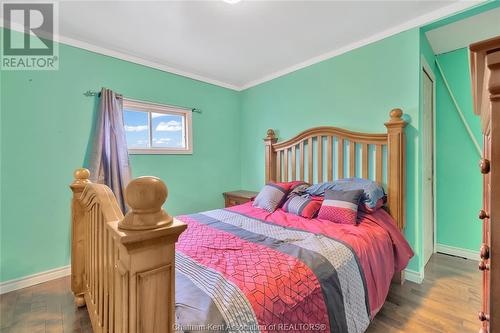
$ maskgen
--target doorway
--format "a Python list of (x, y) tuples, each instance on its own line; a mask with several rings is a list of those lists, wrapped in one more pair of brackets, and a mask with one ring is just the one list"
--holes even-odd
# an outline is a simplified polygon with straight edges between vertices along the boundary
[(423, 183), (423, 237), (423, 254), (424, 266), (426, 265), (434, 252), (436, 247), (435, 208), (435, 189), (434, 172), (435, 168), (434, 139), (435, 135), (434, 131), (435, 123), (435, 77), (429, 65), (423, 60), (422, 72), (423, 116), (422, 115), (423, 127), (422, 131), (423, 139), (423, 167), (422, 171)]

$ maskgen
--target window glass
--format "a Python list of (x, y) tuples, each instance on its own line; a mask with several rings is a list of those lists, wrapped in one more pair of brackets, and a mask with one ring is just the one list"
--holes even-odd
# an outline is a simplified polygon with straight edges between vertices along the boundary
[(126, 134), (127, 144), (128, 148), (145, 148), (149, 147), (149, 135), (148, 116), (148, 112), (138, 112), (124, 109), (124, 121)]
[(191, 110), (164, 105), (133, 100), (124, 99), (123, 104), (123, 109), (124, 125), (128, 149), (130, 154), (192, 154), (192, 115)]
[(184, 116), (172, 114), (171, 115), (159, 113), (151, 113), (152, 121), (152, 147), (184, 148), (186, 147), (185, 138), (185, 133)]

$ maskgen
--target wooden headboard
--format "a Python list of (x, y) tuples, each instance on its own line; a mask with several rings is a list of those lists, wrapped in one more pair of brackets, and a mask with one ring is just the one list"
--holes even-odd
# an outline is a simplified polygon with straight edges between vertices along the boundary
[(405, 138), (404, 129), (406, 122), (401, 118), (403, 114), (402, 109), (392, 109), (390, 113), (390, 119), (385, 124), (388, 133), (377, 134), (354, 132), (339, 128), (326, 126), (312, 128), (304, 131), (292, 138), (278, 143), (274, 130), (269, 129), (265, 140), (265, 177), (266, 183), (283, 181), (302, 180), (311, 183), (316, 183), (349, 177), (355, 177), (370, 178), (382, 184), (386, 189), (388, 198), (387, 207), (389, 212), (395, 220), (399, 228), (403, 231), (405, 224)]

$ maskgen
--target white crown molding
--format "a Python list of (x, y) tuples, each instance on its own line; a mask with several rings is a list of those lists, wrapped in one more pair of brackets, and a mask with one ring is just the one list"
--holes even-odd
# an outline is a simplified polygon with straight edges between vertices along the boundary
[[(237, 91), (241, 91), (258, 85), (298, 70), (345, 53), (407, 30), (423, 25), (467, 9), (487, 1), (483, 0), (474, 1), (468, 0), (460, 0), (450, 5), (408, 21), (404, 23), (343, 47), (328, 52), (291, 66), (279, 71), (274, 72), (259, 79), (253, 80), (242, 85), (237, 85), (221, 81), (193, 73), (178, 69), (174, 67), (145, 59), (140, 57), (102, 47), (79, 40), (66, 37), (59, 34), (55, 39), (60, 43), (79, 48), (118, 59), (134, 63), (159, 70), (215, 85)], [(14, 26), (13, 29), (19, 31), (24, 30)], [(3, 20), (0, 25), (3, 28)]]
[(151, 61), (147, 60), (143, 58), (101, 47), (85, 42), (59, 35), (59, 42), (64, 44), (83, 49), (96, 53), (108, 56), (122, 60), (141, 65), (192, 79), (229, 89), (238, 91), (241, 90), (238, 86), (232, 84), (209, 78), (208, 77), (181, 70), (174, 67)]
[(467, 249), (460, 248), (452, 246), (437, 243), (437, 252), (454, 256), (459, 257), (465, 258), (471, 260), (479, 261), (480, 257), (480, 255), (479, 251), (475, 251)]
[[(236, 91), (240, 91), (241, 87), (214, 79), (175, 68), (175, 67), (170, 66), (156, 62), (147, 60), (141, 57), (131, 55), (123, 52), (117, 51), (102, 47), (79, 40), (71, 38), (59, 34), (54, 36), (54, 40), (59, 43), (86, 50), (95, 53), (141, 65), (173, 74), (211, 84)], [(24, 32), (24, 27), (20, 26), (19, 24), (13, 23), (10, 29), (20, 32)], [(3, 19), (0, 23), (0, 27), (4, 27)]]
[(28, 287), (56, 279), (67, 276), (71, 274), (71, 266), (66, 266), (31, 275), (20, 278), (7, 281), (0, 283), (0, 294), (7, 293), (16, 290)]
[(405, 280), (419, 284), (420, 284), (423, 282), (424, 278), (424, 272), (418, 272), (413, 270), (407, 269), (406, 268), (404, 272), (405, 274)]
[(470, 1), (462, 0), (442, 8), (408, 21), (402, 24), (373, 35), (369, 37), (340, 48), (333, 50), (321, 55), (317, 56), (284, 69), (265, 76), (260, 79), (251, 81), (243, 85), (239, 90), (244, 90), (258, 85), (301, 69), (356, 49), (410, 29), (424, 25), (475, 6), (488, 0)]

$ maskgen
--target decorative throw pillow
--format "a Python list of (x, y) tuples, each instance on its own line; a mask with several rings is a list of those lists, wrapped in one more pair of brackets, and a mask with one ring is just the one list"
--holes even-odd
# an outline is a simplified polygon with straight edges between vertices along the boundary
[(364, 190), (340, 191), (327, 189), (325, 192), (325, 197), (318, 214), (318, 218), (321, 219), (329, 220), (336, 223), (356, 225), (357, 219), (358, 206)]
[(284, 211), (310, 219), (316, 215), (321, 206), (322, 202), (321, 200), (316, 200), (307, 196), (294, 195), (289, 197), (282, 207)]
[(274, 212), (277, 208), (281, 206), (286, 199), (287, 194), (291, 191), (300, 186), (307, 183), (300, 181), (293, 181), (291, 182), (269, 183), (263, 187), (263, 188), (256, 197), (253, 202), (253, 206), (256, 207), (262, 208), (270, 212)]
[(382, 186), (378, 183), (369, 179), (357, 178), (347, 178), (334, 181), (335, 182), (327, 182), (313, 185), (307, 188), (306, 192), (311, 195), (324, 195), (326, 190), (337, 190), (342, 191), (359, 190), (363, 190), (363, 194), (361, 200), (363, 210), (370, 213), (375, 211), (384, 205), (386, 201), (386, 195)]
[(266, 185), (265, 185), (259, 193), (255, 198), (253, 202), (253, 206), (261, 208), (266, 210), (270, 212), (274, 212), (282, 203), (284, 199), (289, 191), (288, 187), (283, 186), (282, 184), (276, 183), (271, 183)]

